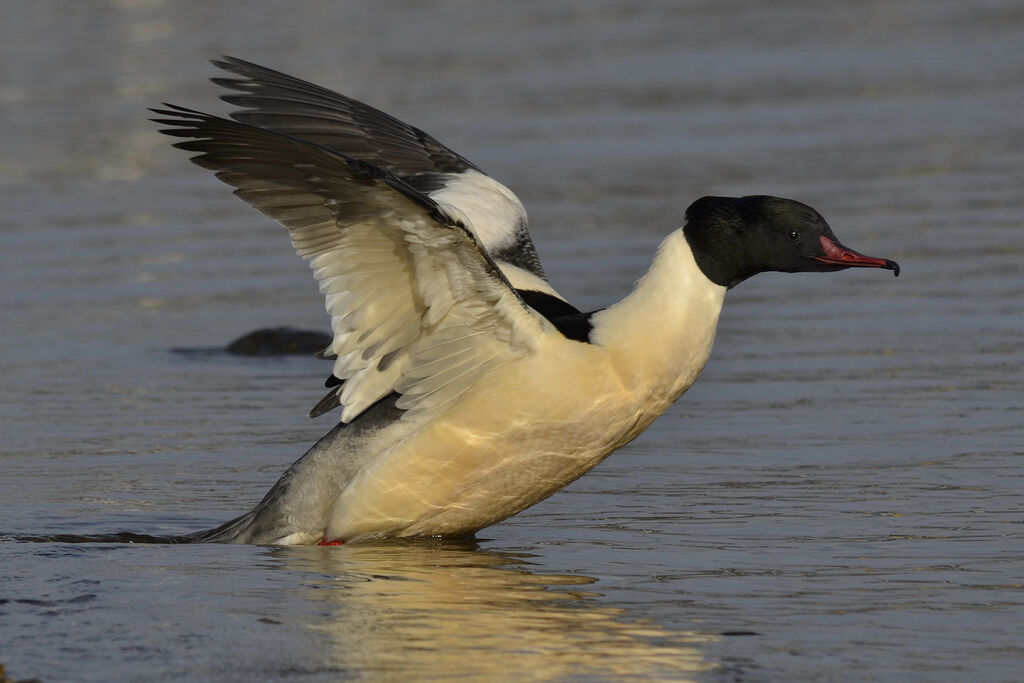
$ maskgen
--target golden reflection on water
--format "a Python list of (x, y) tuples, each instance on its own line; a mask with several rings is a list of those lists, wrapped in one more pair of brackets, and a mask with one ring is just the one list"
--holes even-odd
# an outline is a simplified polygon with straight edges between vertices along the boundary
[(595, 579), (576, 575), (547, 575), (528, 572), (525, 557), (474, 550), (471, 545), (416, 543), (342, 546), (334, 548), (278, 548), (270, 552), (290, 569), (320, 575), (304, 585), (306, 596), (325, 617), (310, 626), (326, 642), (323, 665), (354, 675), (389, 679), (403, 675), (439, 679), (460, 677), (475, 680), (556, 680), (577, 676), (598, 677), (601, 681), (640, 678), (651, 680), (686, 680), (694, 674), (714, 667), (704, 659), (699, 647), (709, 636), (669, 630), (649, 621), (631, 618), (624, 610), (601, 605), (600, 595), (583, 589)]

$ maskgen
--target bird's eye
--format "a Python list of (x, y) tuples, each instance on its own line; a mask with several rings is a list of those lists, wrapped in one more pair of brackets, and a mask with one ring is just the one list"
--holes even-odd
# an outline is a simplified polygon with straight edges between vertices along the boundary
[(791, 230), (785, 235), (789, 241), (795, 242), (799, 240), (801, 236), (797, 230)]

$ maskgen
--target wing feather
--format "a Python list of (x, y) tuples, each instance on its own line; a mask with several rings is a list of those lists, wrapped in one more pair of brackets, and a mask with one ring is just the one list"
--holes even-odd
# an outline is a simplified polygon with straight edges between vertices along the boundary
[(539, 337), (555, 330), (523, 302), (471, 231), (441, 206), (385, 170), (312, 143), (269, 130), (167, 104), (167, 109), (154, 110), (171, 135), (190, 139), (175, 145), (199, 154), (192, 160), (235, 188), (235, 195), (287, 227), (296, 252), (308, 261), (330, 314), (335, 338), (322, 355), (334, 358), (334, 375), (342, 380), (313, 410), (314, 415), (342, 405), (342, 421), (350, 421), (375, 402), (396, 391), (402, 394), (397, 404), (406, 418), (433, 414), (450, 405), (468, 390), (489, 367), (530, 354)]
[(425, 132), (364, 103), (297, 78), (233, 57), (213, 61), (216, 66), (241, 78), (213, 78), (215, 83), (234, 92), (220, 98), (240, 108), (229, 115), (235, 120), (308, 141), (351, 158), (361, 160), (388, 172), (449, 209), (453, 215), (467, 217), (466, 222), (484, 248), (495, 261), (521, 268), (536, 276), (546, 285), (543, 269), (529, 234), (526, 212), (518, 198), (508, 188), (489, 177), (478, 167)]
[(231, 114), (235, 120), (310, 141), (322, 147), (372, 164), (406, 180), (433, 174), (460, 173), (477, 167), (424, 132), (364, 103), (283, 73), (232, 57), (213, 61), (216, 66), (241, 78), (214, 78), (215, 83), (235, 92), (221, 97), (224, 101), (243, 108)]

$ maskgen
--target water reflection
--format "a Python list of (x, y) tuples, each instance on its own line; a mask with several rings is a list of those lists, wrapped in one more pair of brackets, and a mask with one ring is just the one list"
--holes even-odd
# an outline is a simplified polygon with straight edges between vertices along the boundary
[(323, 665), (347, 673), (375, 677), (404, 674), (492, 679), (550, 680), (576, 676), (598, 676), (604, 680), (637, 677), (682, 680), (712, 667), (698, 648), (709, 636), (666, 629), (652, 622), (632, 618), (623, 610), (602, 605), (598, 595), (581, 588), (596, 581), (586, 576), (538, 574), (528, 570), (526, 557), (475, 550), (471, 545), (418, 543), (344, 546), (337, 548), (278, 547), (268, 552), (289, 569), (318, 575), (305, 585), (305, 595), (326, 618), (310, 626), (326, 642)]

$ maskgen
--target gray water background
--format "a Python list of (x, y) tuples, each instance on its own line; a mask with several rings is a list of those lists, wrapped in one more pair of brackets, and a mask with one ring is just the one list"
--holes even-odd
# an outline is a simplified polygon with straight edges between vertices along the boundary
[[(1024, 657), (1023, 333), (1024, 329), (1024, 8), (1013, 0), (844, 2), (392, 2), (4, 1), (0, 8), (0, 653), (8, 677), (57, 681), (444, 680), (1020, 680)], [(324, 330), (327, 323), (314, 283), (280, 227), (249, 209), (156, 133), (144, 109), (163, 100), (220, 112), (208, 59), (225, 53), (263, 63), (356, 96), (429, 131), (515, 190), (530, 212), (535, 240), (555, 287), (584, 309), (605, 305), (624, 295), (692, 200), (704, 194), (778, 194), (815, 205), (849, 247), (901, 261), (902, 277), (881, 271), (759, 276), (729, 293), (712, 359), (698, 383), (644, 435), (567, 490), (480, 535), (477, 545), (401, 544), (319, 548), (33, 543), (16, 540), (21, 534), (182, 533), (210, 527), (247, 509), (330, 423), (304, 417), (321, 394), (326, 364), (313, 358), (242, 359), (211, 350), (254, 328), (286, 324)]]

